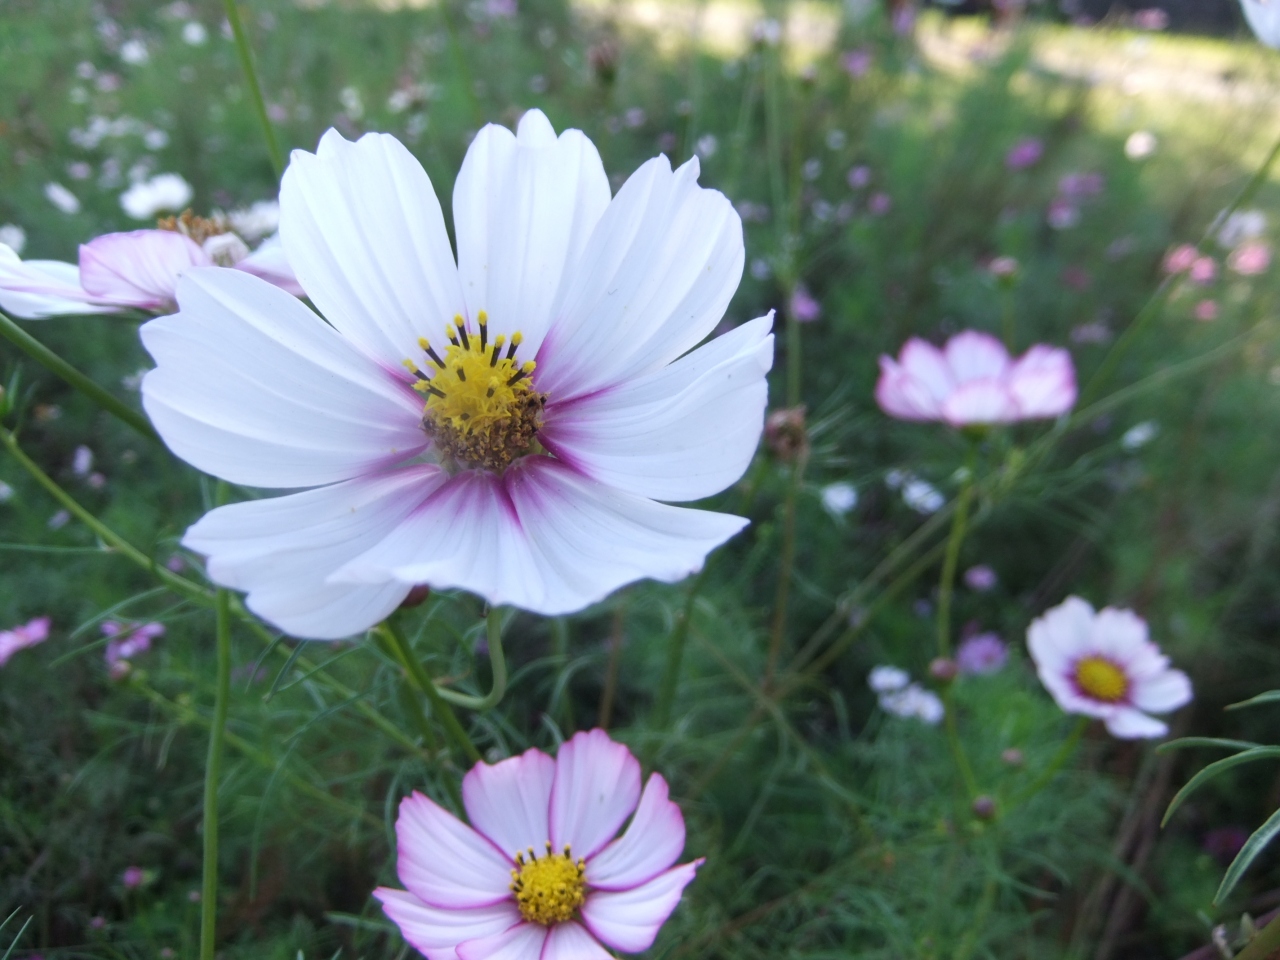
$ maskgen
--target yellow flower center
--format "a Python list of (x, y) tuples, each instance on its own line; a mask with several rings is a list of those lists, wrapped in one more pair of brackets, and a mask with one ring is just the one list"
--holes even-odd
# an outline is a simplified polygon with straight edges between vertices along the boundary
[(1111, 660), (1098, 656), (1082, 658), (1076, 665), (1076, 682), (1084, 693), (1098, 700), (1111, 703), (1123, 700), (1128, 693), (1129, 681), (1124, 671)]
[(566, 845), (562, 854), (554, 854), (548, 841), (545, 855), (539, 859), (529, 847), (527, 860), (524, 853), (517, 853), (515, 857), (517, 869), (512, 871), (512, 882), (510, 888), (514, 894), (522, 917), (527, 921), (549, 926), (569, 920), (585, 900), (585, 860), (579, 858), (576, 862), (571, 858), (570, 847)]
[(531, 376), (536, 364), (530, 360), (521, 364), (514, 358), (523, 338), (517, 331), (508, 345), (503, 335), (489, 342), (486, 312), (478, 313), (479, 335), (469, 334), (461, 316), (455, 317), (455, 325), (447, 328), (448, 345), (442, 357), (425, 338), (418, 341), (434, 370), (429, 377), (411, 360), (404, 361), (406, 367), (419, 378), (413, 387), (426, 397), (422, 424), (438, 450), (445, 456), (468, 467), (479, 467), (499, 472), (535, 445), (546, 397), (533, 389)]

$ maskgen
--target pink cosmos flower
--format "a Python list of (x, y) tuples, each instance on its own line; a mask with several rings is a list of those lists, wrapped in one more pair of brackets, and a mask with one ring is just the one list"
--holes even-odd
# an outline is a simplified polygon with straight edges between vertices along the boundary
[(1249, 241), (1244, 243), (1233, 252), (1228, 259), (1228, 265), (1235, 272), (1244, 276), (1250, 276), (1262, 274), (1269, 268), (1271, 261), (1271, 252), (1269, 246), (1263, 241)]
[(101, 627), (102, 633), (109, 638), (105, 651), (105, 661), (110, 668), (122, 661), (126, 661), (149, 650), (153, 639), (163, 635), (166, 629), (163, 624), (155, 622), (138, 625), (123, 624), (113, 621), (107, 621)]
[(1169, 251), (1164, 260), (1164, 269), (1166, 273), (1173, 274), (1186, 272), (1199, 258), (1199, 250), (1192, 244), (1182, 244)]
[(911, 338), (903, 347), (898, 360), (883, 355), (880, 360), (881, 372), (875, 396), (882, 409), (891, 416), (914, 421), (940, 420), (957, 427), (1055, 417), (1071, 409), (1077, 397), (1075, 371), (1068, 351), (1039, 344), (1014, 361), (1000, 341), (984, 332), (966, 331), (953, 336), (941, 350), (918, 338)]
[(126, 889), (136, 889), (142, 885), (145, 879), (145, 873), (142, 868), (135, 866), (129, 866), (123, 872), (121, 876), (121, 882)]
[(987, 592), (995, 588), (998, 582), (998, 576), (995, 570), (989, 565), (981, 564), (972, 567), (965, 571), (963, 578), (966, 585), (971, 589), (977, 592)]
[(12, 249), (0, 243), (0, 307), (19, 318), (38, 319), (67, 314), (113, 313), (133, 309), (157, 313), (171, 308), (176, 301), (177, 279), (192, 267), (229, 266), (260, 277), (298, 296), (303, 295), (276, 236), (268, 239), (252, 254), (241, 239), (230, 231), (210, 236), (201, 245), (177, 230), (140, 230), (100, 236), (80, 247), (78, 265), (57, 261), (21, 260)]
[(1044, 144), (1040, 139), (1032, 137), (1018, 141), (1006, 154), (1005, 163), (1006, 167), (1011, 170), (1024, 170), (1036, 164), (1044, 154)]
[(820, 318), (822, 311), (821, 304), (811, 295), (806, 287), (801, 284), (795, 288), (789, 302), (789, 315), (796, 321), (802, 323), (812, 322)]
[(1191, 265), (1188, 271), (1188, 277), (1195, 284), (1205, 286), (1213, 283), (1218, 274), (1218, 264), (1212, 257), (1198, 257)]
[(1037, 619), (1028, 628), (1028, 646), (1042, 683), (1065, 712), (1102, 719), (1113, 736), (1127, 739), (1160, 737), (1167, 733), (1167, 725), (1148, 714), (1171, 712), (1192, 700), (1191, 682), (1183, 672), (1170, 668), (1170, 661), (1148, 637), (1147, 622), (1129, 610), (1108, 607), (1096, 612), (1085, 600), (1073, 596)]
[[(660, 774), (652, 774), (641, 793), (641, 766), (629, 750), (598, 730), (579, 733), (561, 746), (555, 760), (535, 748), (493, 765), (478, 763), (462, 780), (463, 801), (470, 827), (418, 792), (402, 801), (396, 826), (399, 876), (407, 889), (379, 888), (373, 893), (409, 942), (430, 960), (609, 960), (607, 947), (630, 954), (649, 949), (703, 860), (672, 867), (685, 845), (684, 820)], [(628, 817), (632, 820), (624, 833), (614, 838)]]
[(0, 631), (0, 666), (4, 666), (16, 652), (43, 642), (48, 638), (51, 619), (48, 615), (33, 619), (24, 625), (17, 626), (5, 631)]
[(971, 675), (989, 675), (997, 672), (1005, 666), (1008, 658), (1008, 648), (996, 633), (987, 632), (977, 634), (968, 638), (961, 643), (956, 653), (956, 663), (961, 673)]
[(142, 384), (143, 406), (170, 450), (199, 469), (234, 483), (292, 492), (215, 508), (187, 531), (182, 544), (208, 558), (208, 574), (219, 584), (247, 592), (248, 608), (296, 637), (334, 640), (362, 632), (395, 610), (416, 586), (471, 591), (490, 602), (550, 615), (573, 612), (642, 577), (674, 582), (701, 568), (707, 554), (746, 526), (744, 518), (671, 504), (705, 499), (739, 479), (755, 453), (763, 425), (773, 348), (772, 315), (753, 319), (698, 347), (716, 329), (740, 281), (745, 259), (741, 220), (726, 197), (700, 185), (696, 158), (675, 170), (661, 155), (640, 166), (614, 197), (596, 147), (578, 130), (557, 134), (543, 113), (526, 112), (516, 131), (489, 124), (472, 140), (453, 189), (456, 257), (431, 179), (407, 149), (389, 134), (369, 134), (352, 143), (330, 129), (314, 154), (296, 150), (282, 181), (280, 227), (289, 261), (320, 314), (269, 284), (232, 269), (194, 269), (178, 282), (179, 313), (144, 324), (140, 337), (156, 363)]

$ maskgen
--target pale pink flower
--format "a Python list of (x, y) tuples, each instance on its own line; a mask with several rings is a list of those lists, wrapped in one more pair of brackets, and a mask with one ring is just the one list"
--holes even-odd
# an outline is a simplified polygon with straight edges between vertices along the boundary
[(140, 336), (158, 366), (143, 379), (143, 406), (171, 450), (194, 466), (233, 483), (298, 492), (219, 507), (188, 529), (182, 544), (206, 556), (213, 581), (248, 593), (248, 608), (295, 636), (333, 640), (362, 632), (395, 610), (415, 586), (469, 590), (490, 602), (552, 615), (578, 610), (643, 577), (674, 583), (700, 568), (707, 554), (746, 526), (745, 518), (669, 505), (703, 499), (737, 481), (752, 460), (762, 431), (773, 348), (772, 316), (757, 318), (697, 347), (718, 326), (741, 278), (745, 258), (741, 221), (726, 197), (699, 185), (696, 158), (674, 171), (664, 156), (647, 161), (614, 196), (596, 147), (579, 131), (555, 132), (544, 114), (526, 112), (516, 132), (490, 124), (472, 140), (454, 188), (455, 257), (433, 186), (422, 167), (395, 137), (372, 133), (353, 143), (329, 130), (315, 154), (295, 150), (281, 188), (281, 233), (290, 262), (319, 313), (239, 270), (194, 269), (178, 283), (179, 314), (144, 324)]
[(1271, 252), (1269, 246), (1263, 241), (1248, 241), (1236, 249), (1228, 258), (1228, 266), (1235, 272), (1244, 276), (1250, 276), (1262, 274), (1269, 268), (1271, 261)]
[(986, 632), (969, 637), (961, 643), (956, 653), (956, 663), (961, 673), (971, 675), (989, 675), (997, 672), (1005, 666), (1008, 658), (1008, 648), (996, 633)]
[[(612, 742), (602, 729), (579, 733), (561, 746), (555, 760), (535, 748), (493, 765), (479, 763), (463, 778), (462, 797), (470, 827), (419, 792), (402, 801), (396, 826), (399, 878), (407, 889), (379, 888), (373, 893), (407, 941), (430, 960), (608, 960), (607, 948), (630, 954), (649, 949), (703, 860), (673, 866), (685, 846), (685, 822), (661, 775), (652, 773), (642, 793), (640, 764), (625, 746)], [(630, 816), (632, 820), (620, 837), (616, 835)]]
[(957, 427), (1055, 417), (1071, 409), (1077, 394), (1074, 366), (1068, 351), (1039, 344), (1015, 361), (998, 339), (978, 331), (965, 331), (952, 337), (942, 350), (917, 337), (907, 341), (898, 360), (883, 355), (880, 360), (881, 372), (875, 396), (882, 409), (891, 416), (908, 420), (940, 420)]
[(1199, 253), (1196, 247), (1190, 244), (1182, 244), (1169, 251), (1164, 260), (1164, 269), (1166, 273), (1175, 274), (1186, 272), (1199, 258)]
[(1005, 166), (1012, 170), (1024, 170), (1034, 165), (1042, 158), (1044, 151), (1044, 144), (1039, 138), (1030, 137), (1019, 141), (1010, 148), (1005, 157)]
[(1196, 320), (1203, 322), (1211, 322), (1216, 320), (1219, 315), (1219, 308), (1217, 302), (1208, 298), (1197, 303), (1194, 309), (1194, 316)]
[(1065, 712), (1102, 719), (1113, 736), (1127, 739), (1160, 737), (1167, 733), (1167, 725), (1148, 714), (1171, 712), (1192, 700), (1192, 687), (1185, 673), (1169, 667), (1169, 660), (1149, 638), (1146, 622), (1130, 610), (1107, 607), (1097, 612), (1085, 601), (1074, 595), (1033, 622), (1028, 629), (1028, 646), (1042, 683)]
[(1188, 271), (1188, 277), (1193, 283), (1203, 286), (1211, 284), (1216, 280), (1218, 273), (1218, 264), (1212, 257), (1198, 257), (1191, 265)]
[(51, 620), (47, 615), (33, 619), (25, 624), (0, 632), (0, 666), (4, 666), (15, 653), (43, 642), (48, 638)]
[(981, 564), (972, 567), (965, 571), (963, 578), (966, 586), (977, 592), (987, 592), (995, 588), (998, 582), (998, 576), (995, 570), (989, 565)]
[(998, 256), (989, 261), (987, 269), (991, 276), (1003, 280), (1010, 279), (1017, 275), (1020, 268), (1019, 260), (1010, 256)]
[(135, 866), (129, 866), (123, 872), (121, 876), (121, 881), (124, 887), (129, 890), (136, 889), (142, 885), (145, 879), (145, 873), (142, 868)]
[(122, 661), (126, 661), (150, 649), (152, 640), (164, 634), (166, 629), (164, 625), (156, 622), (134, 625), (123, 624), (113, 621), (106, 621), (101, 628), (103, 635), (110, 638), (106, 646), (104, 658), (109, 668)]
[(232, 232), (210, 237), (202, 245), (180, 232), (169, 230), (143, 230), (102, 235), (80, 247), (78, 265), (58, 261), (22, 260), (8, 247), (0, 243), (0, 308), (25, 320), (72, 314), (112, 313), (133, 309), (156, 313), (173, 308), (178, 278), (191, 268), (224, 265), (259, 276), (300, 297), (303, 293), (287, 263), (278, 238), (270, 238), (252, 253)]
[(804, 285), (796, 285), (789, 302), (789, 314), (795, 322), (806, 323), (812, 322), (820, 318), (822, 311), (821, 304), (812, 296)]
[(1053, 229), (1062, 230), (1073, 228), (1079, 223), (1081, 215), (1079, 207), (1068, 199), (1059, 197), (1051, 201), (1047, 211), (1046, 218), (1048, 223)]

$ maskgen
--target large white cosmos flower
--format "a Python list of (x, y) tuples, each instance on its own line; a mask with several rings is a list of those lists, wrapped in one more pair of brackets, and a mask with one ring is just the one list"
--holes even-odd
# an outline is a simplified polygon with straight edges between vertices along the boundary
[(323, 319), (283, 291), (237, 270), (191, 269), (177, 285), (178, 313), (144, 325), (142, 339), (158, 366), (143, 380), (144, 407), (172, 451), (207, 473), (247, 486), (308, 490), (216, 508), (188, 530), (183, 543), (208, 557), (209, 575), (223, 586), (248, 591), (248, 607), (291, 634), (320, 640), (348, 636), (375, 624), (399, 605), (413, 585), (466, 589), (488, 600), (546, 614), (572, 612), (641, 577), (674, 582), (701, 567), (707, 553), (746, 525), (742, 518), (661, 504), (705, 498), (739, 479), (759, 442), (772, 355), (771, 314), (693, 349), (718, 323), (740, 279), (744, 257), (741, 221), (723, 194), (699, 187), (696, 159), (673, 171), (664, 156), (643, 164), (612, 199), (599, 153), (579, 130), (556, 135), (544, 114), (531, 110), (512, 131), (490, 124), (475, 137), (455, 184), (456, 265), (431, 181), (417, 161), (391, 135), (369, 134), (352, 144), (330, 129), (314, 154), (295, 152), (282, 184), (280, 229), (288, 260)]

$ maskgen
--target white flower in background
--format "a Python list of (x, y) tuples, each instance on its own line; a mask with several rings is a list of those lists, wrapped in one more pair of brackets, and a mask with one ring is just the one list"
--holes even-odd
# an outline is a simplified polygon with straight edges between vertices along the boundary
[(1124, 148), (1125, 155), (1132, 160), (1140, 160), (1149, 157), (1156, 151), (1158, 144), (1157, 138), (1148, 131), (1138, 131), (1133, 133), (1127, 138)]
[(94, 460), (94, 456), (91, 449), (85, 445), (80, 445), (74, 450), (72, 470), (75, 475), (79, 477), (86, 477), (92, 470)]
[(41, 260), (22, 261), (12, 249), (0, 243), (0, 309), (24, 319), (40, 319), (53, 316), (119, 312), (133, 309), (156, 312), (173, 308), (178, 278), (191, 267), (230, 266), (272, 282), (296, 296), (303, 295), (283, 253), (278, 237), (266, 239), (253, 254), (240, 238), (228, 232), (220, 221), (186, 217), (173, 220), (172, 229), (137, 231), (103, 235), (80, 247), (78, 264)]
[(836, 482), (823, 487), (820, 495), (823, 506), (828, 512), (837, 517), (843, 517), (856, 507), (858, 500), (857, 488), (846, 482)]
[(1218, 232), (1218, 242), (1223, 248), (1234, 249), (1245, 241), (1258, 239), (1265, 234), (1267, 226), (1266, 214), (1259, 210), (1237, 210), (1228, 217)]
[(19, 226), (12, 224), (2, 224), (0, 228), (0, 244), (7, 246), (16, 254), (21, 254), (26, 244), (26, 235), (24, 230)]
[(902, 497), (907, 506), (920, 513), (927, 514), (935, 513), (945, 505), (945, 498), (934, 486), (922, 479), (913, 477), (906, 481), (902, 487)]
[(0, 504), (8, 503), (14, 497), (14, 490), (10, 485), (0, 480)]
[(79, 198), (64, 186), (55, 182), (45, 184), (44, 191), (45, 197), (59, 210), (65, 214), (74, 215), (80, 211), (81, 206)]
[(868, 676), (868, 685), (872, 691), (879, 694), (903, 690), (910, 682), (910, 677), (907, 672), (897, 667), (886, 665), (881, 665), (872, 669)]
[(940, 698), (934, 693), (916, 683), (911, 683), (903, 689), (882, 694), (879, 698), (879, 705), (887, 712), (900, 717), (917, 719), (929, 725), (937, 725), (945, 717), (945, 708)]
[(183, 545), (206, 556), (212, 580), (248, 593), (247, 606), (288, 633), (333, 640), (363, 631), (391, 613), (416, 585), (469, 590), (489, 601), (552, 615), (578, 610), (641, 577), (673, 582), (702, 567), (706, 554), (747, 524), (741, 518), (660, 503), (700, 500), (737, 481), (750, 462), (761, 435), (772, 354), (771, 314), (693, 349), (717, 326), (740, 280), (744, 259), (741, 221), (723, 194), (699, 187), (696, 159), (673, 171), (664, 156), (641, 165), (613, 199), (598, 151), (579, 130), (557, 134), (536, 109), (522, 118), (517, 134), (490, 124), (473, 139), (454, 187), (455, 260), (432, 184), (422, 167), (393, 136), (370, 133), (352, 144), (330, 129), (314, 154), (295, 150), (281, 188), (281, 238), (299, 280), (324, 318), (274, 288), (231, 270), (192, 270), (178, 283), (179, 314), (145, 324), (141, 338), (158, 366), (143, 380), (143, 405), (170, 449), (201, 470), (241, 485), (306, 491), (217, 508), (188, 530)]
[(754, 42), (770, 46), (775, 46), (781, 41), (783, 29), (781, 23), (775, 18), (765, 18), (756, 22), (752, 28), (752, 38)]
[(162, 213), (176, 213), (182, 211), (193, 198), (192, 186), (177, 173), (161, 173), (147, 180), (133, 184), (120, 198), (121, 207), (127, 215), (136, 220), (152, 220)]
[(1073, 596), (1032, 622), (1028, 630), (1028, 646), (1042, 683), (1065, 712), (1102, 719), (1113, 736), (1127, 739), (1160, 737), (1167, 733), (1167, 725), (1148, 714), (1171, 712), (1192, 700), (1192, 687), (1185, 673), (1169, 667), (1170, 662), (1149, 639), (1147, 623), (1131, 611), (1107, 607), (1097, 612), (1084, 600)]
[(183, 26), (181, 34), (183, 41), (190, 46), (202, 46), (207, 40), (207, 31), (203, 24), (198, 21), (189, 21)]
[(1241, 0), (1241, 6), (1248, 24), (1255, 35), (1263, 44), (1273, 48), (1280, 48), (1280, 3), (1275, 0)]
[(339, 91), (339, 99), (344, 111), (351, 120), (358, 120), (364, 115), (364, 106), (359, 90), (353, 86), (348, 86)]
[(717, 153), (718, 149), (718, 140), (714, 134), (707, 133), (697, 139), (695, 146), (695, 151), (699, 158), (704, 159), (709, 159)]
[(234, 210), (227, 214), (227, 219), (237, 234), (251, 243), (276, 232), (279, 228), (280, 212), (279, 202), (275, 200), (264, 200), (255, 202), (248, 207)]
[(148, 150), (157, 151), (166, 147), (170, 141), (169, 135), (166, 131), (156, 128), (151, 128), (144, 133), (143, 138), (143, 144)]
[(135, 38), (126, 41), (120, 46), (119, 55), (124, 62), (133, 65), (141, 65), (149, 62), (150, 54), (144, 41)]
[(1130, 452), (1135, 451), (1146, 445), (1159, 434), (1159, 424), (1155, 421), (1144, 421), (1132, 427), (1121, 437), (1120, 444), (1123, 449)]

